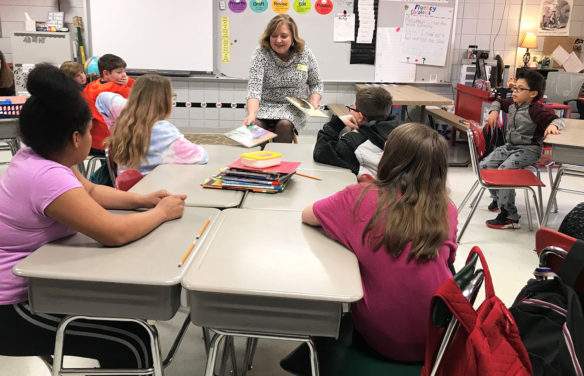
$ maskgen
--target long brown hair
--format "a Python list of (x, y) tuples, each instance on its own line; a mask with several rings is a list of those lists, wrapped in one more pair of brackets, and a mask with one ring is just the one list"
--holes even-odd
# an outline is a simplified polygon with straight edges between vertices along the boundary
[(270, 37), (281, 24), (287, 24), (290, 29), (292, 36), (293, 41), (290, 47), (290, 51), (300, 53), (304, 52), (305, 42), (303, 39), (299, 37), (298, 28), (295, 22), (289, 15), (285, 14), (278, 14), (271, 19), (268, 24), (266, 28), (259, 41), (260, 45), (263, 49), (269, 50), (271, 49), (270, 42)]
[[(384, 246), (389, 253), (397, 258), (411, 241), (411, 248), (407, 260), (413, 259), (429, 260), (437, 257), (440, 246), (449, 234), (448, 210), (449, 200), (446, 186), (447, 168), (447, 143), (441, 135), (427, 126), (419, 123), (408, 123), (400, 126), (391, 132), (385, 145), (383, 154), (378, 167), (377, 178), (371, 182), (369, 188), (377, 187), (378, 203), (374, 214), (368, 222), (362, 235), (362, 242), (366, 245), (366, 234), (370, 234), (370, 246), (375, 251)], [(366, 188), (355, 206), (356, 211), (367, 189)]]
[(170, 115), (172, 108), (172, 91), (170, 79), (154, 74), (147, 74), (137, 79), (132, 88), (126, 105), (117, 119), (111, 136), (105, 141), (113, 160), (119, 164), (131, 168), (138, 168), (146, 158), (150, 144), (152, 128), (156, 122), (165, 119)]
[(0, 50), (0, 88), (7, 88), (12, 86), (14, 82), (14, 76), (11, 70), (8, 66), (5, 58), (2, 52)]

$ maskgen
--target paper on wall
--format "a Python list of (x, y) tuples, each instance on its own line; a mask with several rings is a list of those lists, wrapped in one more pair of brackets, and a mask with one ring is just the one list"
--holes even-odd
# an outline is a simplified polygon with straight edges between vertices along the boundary
[(372, 43), (374, 31), (375, 31), (375, 19), (374, 4), (373, 0), (361, 0), (358, 2), (358, 6), (359, 28), (357, 34), (357, 43)]
[(555, 62), (560, 65), (563, 65), (566, 60), (568, 59), (569, 55), (569, 54), (563, 47), (559, 46), (552, 52), (552, 57)]
[(578, 73), (583, 70), (584, 70), (584, 65), (582, 62), (574, 52), (571, 52), (565, 62), (562, 65), (566, 72), (569, 72)]
[(354, 14), (346, 13), (338, 13), (334, 15), (334, 42), (338, 42), (355, 41), (355, 19)]
[(415, 79), (416, 69), (416, 65), (405, 63), (400, 61), (400, 57), (397, 52), (401, 47), (401, 39), (403, 33), (399, 27), (379, 27), (377, 31), (375, 70), (375, 82), (413, 82)]

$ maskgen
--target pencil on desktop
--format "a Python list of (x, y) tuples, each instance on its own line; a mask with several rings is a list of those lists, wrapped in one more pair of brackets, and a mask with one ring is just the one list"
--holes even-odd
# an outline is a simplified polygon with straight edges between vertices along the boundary
[(210, 222), (210, 219), (207, 219), (207, 220), (202, 228), (198, 234), (197, 234), (195, 239), (191, 244), (189, 248), (181, 260), (178, 264), (178, 268), (182, 266), (194, 247), (196, 242), (201, 236)]
[(308, 178), (321, 181), (322, 179), (308, 175), (296, 172), (296, 175), (302, 176)]

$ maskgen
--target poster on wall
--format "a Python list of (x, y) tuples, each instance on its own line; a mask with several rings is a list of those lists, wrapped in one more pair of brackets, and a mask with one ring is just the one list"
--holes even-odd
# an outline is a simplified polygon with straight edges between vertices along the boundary
[(401, 43), (401, 61), (408, 63), (429, 65), (444, 66), (447, 54), (453, 15), (453, 8), (418, 4), (412, 5), (408, 4), (404, 6), (405, 11), (403, 25), (403, 33)]
[(540, 9), (538, 30), (536, 35), (557, 36), (569, 36), (569, 23), (573, 7), (573, 0), (542, 0)]

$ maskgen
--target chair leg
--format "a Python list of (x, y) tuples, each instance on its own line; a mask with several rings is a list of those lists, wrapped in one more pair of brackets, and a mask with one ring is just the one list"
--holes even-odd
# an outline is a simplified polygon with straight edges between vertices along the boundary
[[(209, 350), (209, 354), (207, 358), (206, 370), (205, 371), (205, 376), (214, 376), (214, 370), (218, 349), (222, 341), (226, 336), (222, 334), (216, 333), (213, 336)], [(52, 376), (58, 376), (57, 374)]]
[(311, 338), (306, 341), (308, 345), (310, 352), (310, 358), (311, 364), (312, 376), (319, 376), (319, 368), (317, 354), (316, 350), (316, 346), (313, 340)]
[[(537, 218), (537, 222), (538, 230), (541, 226), (541, 222), (543, 213), (543, 207), (542, 210), (540, 211), (536, 211)], [(533, 197), (534, 201), (536, 200), (535, 191), (533, 190), (531, 190)], [(540, 207), (542, 207), (542, 205), (541, 203), (538, 205), (537, 201), (535, 204), (536, 208), (539, 206)]]
[(253, 368), (253, 358), (257, 347), (258, 339), (253, 337), (248, 337), (246, 341), (246, 350), (244, 356), (243, 367), (242, 372), (242, 376), (245, 376), (247, 372)]
[[(527, 190), (524, 190), (524, 194), (526, 210), (527, 215), (528, 219), (528, 224), (530, 232), (531, 231), (533, 231), (532, 215), (529, 200), (529, 196)], [(536, 207), (536, 211), (538, 210)]]
[(465, 222), (457, 239), (457, 243), (460, 243), (460, 241), (471, 219), (474, 214), (483, 195), (485, 191), (485, 187), (481, 187), (477, 195), (473, 201), (473, 205), (469, 214)]
[(458, 208), (460, 210), (464, 209), (464, 207), (467, 202), (476, 189), (479, 183), (477, 179), (473, 185), (461, 203)]
[[(538, 193), (539, 207), (539, 212), (542, 213), (543, 211), (543, 209), (542, 188), (541, 186), (538, 186)], [(539, 168), (536, 168), (537, 176), (538, 179), (541, 180), (541, 176)]]

